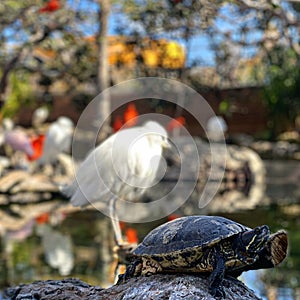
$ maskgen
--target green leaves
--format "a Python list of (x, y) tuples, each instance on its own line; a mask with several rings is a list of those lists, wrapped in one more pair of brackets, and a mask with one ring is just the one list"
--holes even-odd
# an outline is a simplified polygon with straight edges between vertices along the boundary
[(8, 96), (5, 103), (4, 107), (2, 109), (3, 117), (11, 117), (19, 110), (22, 105), (30, 103), (30, 99), (32, 99), (32, 88), (30, 84), (30, 74), (26, 72), (14, 72), (10, 74), (9, 80), (11, 91)]
[(274, 136), (283, 131), (288, 130), (294, 127), (296, 117), (300, 114), (300, 58), (293, 50), (286, 48), (280, 47), (273, 50), (269, 57), (267, 73), (267, 79), (266, 77), (267, 84), (264, 90), (265, 101), (268, 106), (270, 119), (273, 121), (270, 124), (270, 129)]

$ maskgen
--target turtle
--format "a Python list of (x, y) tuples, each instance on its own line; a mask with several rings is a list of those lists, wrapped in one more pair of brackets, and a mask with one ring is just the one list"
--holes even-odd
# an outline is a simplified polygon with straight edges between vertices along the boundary
[(119, 276), (119, 284), (130, 278), (143, 275), (147, 276), (158, 273), (205, 273), (209, 274), (209, 290), (210, 294), (216, 297), (224, 297), (225, 293), (222, 284), (225, 274), (237, 278), (244, 271), (266, 268), (272, 268), (279, 264), (286, 257), (288, 242), (286, 231), (280, 230), (271, 235), (268, 225), (259, 226), (253, 229), (226, 218), (219, 216), (209, 216), (199, 215), (182, 217), (166, 223), (152, 230), (136, 248), (131, 252), (130, 263), (127, 267), (125, 273)]

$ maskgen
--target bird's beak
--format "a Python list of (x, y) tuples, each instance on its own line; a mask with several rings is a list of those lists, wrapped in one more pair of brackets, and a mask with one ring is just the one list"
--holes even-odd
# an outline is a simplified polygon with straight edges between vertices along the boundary
[(170, 149), (171, 148), (171, 144), (169, 143), (167, 138), (163, 138), (162, 143), (161, 141), (161, 146), (166, 149)]

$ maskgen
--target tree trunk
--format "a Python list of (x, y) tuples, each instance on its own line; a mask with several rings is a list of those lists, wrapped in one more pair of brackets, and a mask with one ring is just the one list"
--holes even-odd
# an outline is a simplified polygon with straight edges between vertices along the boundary
[(4, 68), (2, 76), (0, 82), (0, 109), (1, 111), (1, 107), (4, 105), (5, 101), (5, 94), (7, 89), (8, 83), (8, 78), (10, 73), (14, 68), (18, 61), (21, 55), (22, 51), (21, 51), (16, 55), (8, 62)]
[[(173, 299), (180, 300), (198, 300), (202, 299), (211, 300), (218, 299), (211, 296), (208, 292), (208, 280), (207, 276), (180, 274), (169, 275), (165, 274), (159, 274), (146, 277), (143, 276), (130, 279), (123, 284), (113, 286), (107, 289), (103, 289), (96, 286), (91, 286), (77, 279), (67, 279), (59, 281), (50, 280), (46, 281), (38, 281), (31, 284), (9, 288), (4, 292), (3, 299), (19, 300), (24, 299), (31, 299), (56, 300), (71, 299), (75, 300), (80, 299), (86, 299), (90, 300), (94, 299), (127, 300), (140, 300), (144, 299), (161, 300)], [(229, 277), (224, 279), (224, 283), (225, 299), (233, 300), (250, 299), (259, 300), (252, 290), (248, 289), (243, 283), (236, 279)]]
[[(98, 44), (99, 48), (98, 53), (98, 62), (97, 83), (97, 87), (98, 93), (101, 93), (107, 89), (110, 85), (110, 81), (108, 57), (108, 24), (110, 9), (111, 5), (110, 0), (98, 0), (100, 5), (99, 18), (99, 23)], [(96, 115), (97, 120), (96, 120), (95, 124), (103, 124), (100, 133), (99, 140), (105, 139), (110, 132), (110, 113), (111, 107), (110, 102), (110, 98), (108, 93), (104, 93), (98, 102), (98, 111)], [(98, 130), (101, 128), (97, 128)]]

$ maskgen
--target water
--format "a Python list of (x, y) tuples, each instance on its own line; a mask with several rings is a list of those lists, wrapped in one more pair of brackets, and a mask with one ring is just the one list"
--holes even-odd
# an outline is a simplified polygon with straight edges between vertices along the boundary
[[(251, 289), (254, 291), (257, 296), (261, 297), (262, 300), (268, 300), (267, 293), (264, 283), (261, 281), (260, 276), (261, 270), (256, 270), (258, 271), (249, 271), (242, 274), (240, 279)], [(296, 299), (293, 295), (293, 289), (289, 288), (278, 287), (277, 295), (276, 299), (279, 300), (292, 300)]]
[[(69, 215), (59, 226), (53, 226), (35, 223), (32, 229), (32, 234), (20, 241), (21, 234), (17, 235), (10, 232), (5, 241), (2, 238), (2, 258), (6, 256), (6, 261), (2, 261), (0, 276), (2, 288), (9, 284), (15, 285), (22, 282), (30, 282), (40, 279), (60, 279), (66, 277), (77, 277), (91, 284), (106, 286), (113, 283), (113, 271), (110, 267), (110, 263), (106, 265), (105, 262), (111, 259), (109, 252), (114, 241), (103, 241), (103, 234), (112, 236), (109, 226), (109, 220), (97, 212), (88, 211)], [(296, 300), (296, 292), (300, 285), (299, 278), (300, 278), (299, 249), (300, 228), (297, 216), (288, 216), (281, 211), (286, 211), (281, 207), (269, 209), (262, 209), (244, 213), (224, 215), (233, 219), (250, 226), (265, 223), (270, 225), (272, 231), (282, 228), (288, 230), (290, 243), (289, 257), (282, 265), (274, 269), (244, 272), (241, 279), (263, 299), (267, 299), (267, 290), (269, 286), (277, 288), (277, 299)], [(66, 239), (61, 239), (65, 249), (65, 254), (56, 255), (55, 251), (63, 250), (62, 244), (56, 250), (46, 249), (47, 245), (43, 242), (45, 231), (44, 225), (52, 228), (52, 244), (60, 244), (60, 237), (69, 237), (72, 242), (71, 246), (65, 247)], [(135, 227), (138, 231), (139, 237), (142, 238), (149, 230), (166, 221), (165, 219), (155, 223), (139, 224), (126, 224), (127, 227)], [(59, 264), (64, 265), (68, 264), (73, 266), (71, 271), (61, 269)], [(48, 252), (54, 251), (52, 254)], [(52, 261), (48, 257), (52, 257)]]

